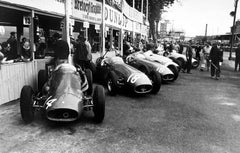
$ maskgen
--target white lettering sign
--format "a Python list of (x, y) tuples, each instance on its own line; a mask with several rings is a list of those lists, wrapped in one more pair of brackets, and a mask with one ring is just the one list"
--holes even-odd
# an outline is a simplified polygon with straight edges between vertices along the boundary
[(111, 7), (107, 5), (105, 7), (105, 23), (108, 25), (114, 26), (118, 28), (121, 28), (123, 20), (123, 18), (122, 13)]
[(92, 0), (74, 0), (73, 15), (74, 18), (82, 19), (82, 20), (91, 22), (96, 23), (101, 23), (102, 19), (102, 4), (99, 2)]

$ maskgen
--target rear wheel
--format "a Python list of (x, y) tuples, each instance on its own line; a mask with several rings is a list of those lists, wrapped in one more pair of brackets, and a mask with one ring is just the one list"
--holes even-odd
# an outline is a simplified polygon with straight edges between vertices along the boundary
[(85, 72), (87, 78), (88, 86), (87, 93), (88, 95), (92, 95), (93, 87), (93, 82), (92, 71), (90, 69), (86, 69)]
[(101, 86), (97, 85), (94, 90), (93, 98), (93, 102), (94, 106), (93, 105), (94, 118), (97, 123), (101, 123), (103, 121), (105, 114), (105, 95), (104, 88)]
[(108, 76), (107, 79), (107, 87), (109, 94), (113, 96), (117, 94), (117, 76), (115, 72), (111, 71)]
[(151, 93), (156, 94), (158, 93), (161, 87), (162, 81), (161, 76), (158, 72), (154, 71), (153, 70), (150, 74), (150, 78), (152, 82), (153, 86)]
[(33, 102), (34, 93), (33, 89), (29, 86), (24, 86), (21, 91), (20, 100), (20, 110), (22, 118), (25, 123), (31, 123), (34, 119), (34, 111), (33, 104), (34, 100)]
[(179, 60), (180, 66), (182, 69), (185, 69), (186, 65), (186, 61), (182, 58), (177, 58), (178, 62)]
[(149, 70), (148, 67), (144, 66), (140, 66), (139, 69), (140, 71), (147, 75), (149, 74)]

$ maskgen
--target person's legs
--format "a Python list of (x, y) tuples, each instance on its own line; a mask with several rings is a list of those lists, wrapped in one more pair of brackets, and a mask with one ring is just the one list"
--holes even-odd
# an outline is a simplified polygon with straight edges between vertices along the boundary
[(212, 64), (210, 67), (211, 71), (211, 77), (213, 78), (215, 74), (215, 68)]
[(235, 59), (235, 71), (237, 71), (237, 68), (239, 64), (237, 59)]
[(219, 63), (215, 63), (215, 64), (217, 68), (215, 68), (216, 70), (215, 69), (216, 73), (216, 78), (217, 80), (220, 76), (220, 67)]
[(187, 73), (190, 73), (192, 65), (191, 59), (188, 59), (187, 62)]

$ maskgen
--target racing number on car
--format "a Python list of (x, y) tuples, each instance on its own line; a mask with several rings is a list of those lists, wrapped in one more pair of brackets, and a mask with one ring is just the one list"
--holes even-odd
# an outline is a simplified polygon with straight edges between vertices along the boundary
[(48, 101), (46, 103), (47, 106), (46, 109), (49, 107), (53, 106), (52, 105), (52, 103), (53, 103), (58, 99), (54, 98), (56, 99), (51, 99)]
[(140, 77), (139, 75), (131, 74), (128, 79), (127, 82), (129, 82), (129, 80), (132, 84), (136, 82)]

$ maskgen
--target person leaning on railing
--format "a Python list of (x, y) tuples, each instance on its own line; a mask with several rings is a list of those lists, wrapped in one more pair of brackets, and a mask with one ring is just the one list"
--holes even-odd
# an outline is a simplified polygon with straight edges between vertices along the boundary
[(11, 48), (9, 43), (5, 42), (3, 42), (0, 46), (0, 63), (3, 64), (13, 63), (14, 61), (15, 60), (11, 58), (11, 55), (10, 52), (11, 54), (10, 50)]

